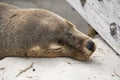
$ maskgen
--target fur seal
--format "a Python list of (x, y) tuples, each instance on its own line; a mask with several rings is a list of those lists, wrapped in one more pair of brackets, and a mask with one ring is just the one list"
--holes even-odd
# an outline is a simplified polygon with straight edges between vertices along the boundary
[(57, 57), (70, 57), (79, 60), (87, 60), (92, 54), (95, 51), (96, 47), (95, 43), (93, 42), (91, 38), (80, 32), (76, 27), (76, 26), (69, 21), (52, 12), (48, 10), (42, 9), (24, 9), (13, 6), (8, 4), (0, 3), (0, 58), (8, 57), (9, 56), (28, 57), (52, 57), (50, 58)]

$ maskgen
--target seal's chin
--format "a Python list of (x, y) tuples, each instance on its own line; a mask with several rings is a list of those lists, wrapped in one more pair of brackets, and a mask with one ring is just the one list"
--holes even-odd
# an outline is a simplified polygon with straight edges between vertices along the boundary
[(92, 54), (93, 53), (76, 53), (75, 59), (84, 61), (89, 59)]

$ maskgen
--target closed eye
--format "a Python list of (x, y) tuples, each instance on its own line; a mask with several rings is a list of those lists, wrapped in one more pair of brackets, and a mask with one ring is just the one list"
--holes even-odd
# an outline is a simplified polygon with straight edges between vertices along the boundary
[(53, 49), (55, 50), (59, 50), (63, 48), (61, 47), (59, 48)]

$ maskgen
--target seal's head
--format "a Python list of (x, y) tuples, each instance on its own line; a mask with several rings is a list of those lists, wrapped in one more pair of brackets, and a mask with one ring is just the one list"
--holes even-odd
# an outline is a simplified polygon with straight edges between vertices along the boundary
[(62, 30), (64, 31), (60, 34), (58, 35), (62, 35), (55, 41), (54, 40), (52, 44), (48, 44), (51, 46), (49, 47), (52, 51), (53, 52), (48, 55), (56, 55), (61, 54), (58, 56), (66, 56), (71, 57), (78, 60), (85, 60), (89, 59), (89, 58), (95, 50), (96, 49), (96, 45), (95, 44), (92, 40), (91, 38), (84, 34), (79, 31), (72, 23), (67, 21), (67, 23), (66, 21), (68, 27), (67, 28), (66, 30)]

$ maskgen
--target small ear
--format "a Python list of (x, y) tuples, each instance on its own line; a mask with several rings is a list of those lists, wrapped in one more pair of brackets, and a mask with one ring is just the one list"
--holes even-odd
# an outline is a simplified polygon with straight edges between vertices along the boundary
[(59, 44), (55, 43), (53, 43), (49, 45), (49, 49), (55, 50), (59, 50), (63, 48), (63, 46)]
[(69, 21), (66, 20), (66, 22), (71, 28), (75, 28), (75, 25)]

